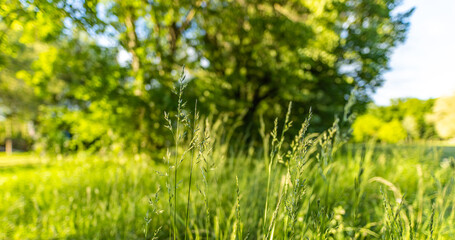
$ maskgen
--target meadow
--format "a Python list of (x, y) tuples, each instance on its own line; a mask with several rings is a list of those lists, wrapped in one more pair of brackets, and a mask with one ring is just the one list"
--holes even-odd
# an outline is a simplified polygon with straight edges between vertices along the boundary
[[(390, 106), (374, 105), (377, 91), (401, 65), (390, 60), (396, 48), (406, 40), (415, 8), (401, 0), (292, 1), (160, 0), (8, 0), (0, 2), (0, 163), (0, 240), (47, 239), (165, 239), (173, 240), (207, 239), (278, 239), (455, 239), (454, 147), (440, 145), (455, 139), (455, 97), (422, 100), (415, 98), (391, 99)], [(426, 78), (430, 88), (438, 78), (449, 79), (440, 70), (448, 58), (421, 57), (435, 62), (430, 79), (411, 68), (403, 78), (403, 83)], [(401, 83), (385, 96), (425, 96)], [(452, 46), (437, 42), (438, 46), (450, 50)], [(417, 41), (428, 44), (433, 50), (435, 41)], [(433, 39), (448, 39), (434, 33)], [(424, 26), (441, 26), (438, 21)], [(439, 84), (444, 93), (450, 89)], [(448, 4), (437, 3), (449, 10)], [(433, 92), (424, 87), (422, 93)], [(409, 54), (414, 62), (420, 59)]]
[(221, 122), (200, 121), (200, 126), (186, 124), (184, 117), (174, 121), (183, 123), (169, 125), (177, 147), (155, 156), (105, 153), (92, 154), (81, 152), (72, 155), (40, 156), (36, 154), (18, 154), (0, 157), (0, 239), (451, 239), (455, 238), (454, 179), (455, 164), (451, 148), (439, 148), (422, 145), (382, 145), (371, 142), (367, 144), (347, 144), (340, 140), (341, 130), (335, 126), (321, 134), (305, 134), (309, 121), (304, 122), (300, 131), (294, 137), (285, 132), (292, 126), (287, 120), (277, 122), (269, 135), (263, 130), (264, 145), (259, 148), (241, 141), (231, 141)]

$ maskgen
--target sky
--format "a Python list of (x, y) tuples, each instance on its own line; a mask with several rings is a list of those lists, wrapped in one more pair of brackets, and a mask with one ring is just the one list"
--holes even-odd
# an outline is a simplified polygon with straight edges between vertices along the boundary
[(407, 9), (415, 6), (416, 8), (414, 13), (410, 20), (411, 24), (407, 39), (405, 43), (397, 47), (392, 55), (390, 64), (391, 70), (384, 75), (385, 81), (384, 85), (376, 91), (373, 97), (376, 104), (381, 105), (388, 105), (391, 99), (397, 98), (412, 97), (423, 99), (435, 98), (455, 94), (455, 0), (405, 0), (402, 8)]

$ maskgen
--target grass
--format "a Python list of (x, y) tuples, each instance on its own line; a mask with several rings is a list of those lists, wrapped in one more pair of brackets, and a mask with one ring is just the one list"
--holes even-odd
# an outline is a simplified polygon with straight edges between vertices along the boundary
[[(267, 188), (269, 167), (258, 159), (258, 154), (251, 150), (249, 154), (228, 155), (220, 149), (214, 148), (205, 160), (199, 160), (192, 175), (193, 184), (189, 187), (191, 161), (183, 161), (180, 166), (176, 198), (171, 200), (178, 203), (169, 211), (169, 203), (166, 199), (167, 165), (136, 157), (105, 157), (81, 154), (34, 165), (18, 165), (0, 168), (0, 239), (144, 239), (146, 235), (144, 230), (147, 226), (147, 239), (184, 238), (186, 232), (188, 239), (261, 239), (265, 237), (279, 239), (319, 239), (323, 238), (342, 239), (452, 239), (455, 235), (454, 221), (455, 217), (453, 185), (454, 160), (441, 159), (439, 150), (421, 147), (414, 149), (396, 147), (387, 151), (372, 145), (360, 148), (347, 145), (341, 150), (337, 151), (325, 166), (320, 166), (315, 162), (307, 164), (302, 172), (305, 181), (291, 178), (289, 173), (293, 169), (279, 161), (273, 165), (269, 192)], [(30, 160), (37, 157), (22, 155)], [(188, 186), (192, 194), (188, 195)]]
[(185, 103), (181, 99), (182, 87), (180, 87), (177, 116), (166, 115), (167, 127), (173, 137), (174, 147), (169, 149), (162, 160), (153, 159), (149, 156), (120, 156), (79, 154), (53, 158), (25, 155), (1, 156), (0, 165), (0, 239), (455, 239), (454, 179), (455, 163), (449, 152), (433, 147), (385, 146), (372, 144), (358, 145), (343, 144), (345, 136), (340, 127), (349, 117), (345, 114), (341, 122), (335, 121), (333, 127), (320, 134), (308, 134), (307, 130), (311, 120), (311, 112), (295, 136), (290, 136), (287, 130), (293, 127), (287, 115), (283, 121), (276, 120), (272, 131), (267, 133), (263, 125), (260, 131), (264, 143), (261, 149), (242, 141), (230, 141), (233, 129), (226, 130), (222, 120), (212, 122), (184, 110)]

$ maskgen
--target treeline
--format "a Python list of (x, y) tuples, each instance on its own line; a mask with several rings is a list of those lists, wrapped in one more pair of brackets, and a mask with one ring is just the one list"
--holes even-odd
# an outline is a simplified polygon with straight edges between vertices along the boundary
[(370, 100), (369, 94), (383, 83), (382, 73), (388, 69), (389, 57), (395, 46), (404, 40), (409, 25), (408, 20), (412, 10), (398, 14), (396, 9), (401, 1), (389, 0), (372, 1), (364, 0), (295, 1), (273, 0), (266, 1), (182, 0), (83, 1), (47, 0), (9, 0), (0, 2), (0, 101), (1, 141), (12, 139), (24, 141), (26, 150), (32, 144), (41, 149), (53, 152), (108, 148), (135, 152), (163, 147), (169, 144), (163, 129), (163, 111), (174, 112), (177, 98), (173, 92), (185, 64), (187, 108), (192, 110), (197, 98), (199, 111), (205, 116), (224, 117), (226, 126), (237, 126), (240, 133), (256, 137), (261, 118), (270, 128), (275, 117), (285, 114), (288, 101), (294, 101), (292, 120), (301, 120), (312, 106), (313, 112), (312, 132), (331, 126), (335, 115), (341, 112), (352, 89), (357, 86), (355, 110), (362, 110)]
[(421, 100), (413, 98), (392, 100), (390, 106), (382, 106), (370, 105), (365, 113), (357, 117), (353, 125), (353, 140), (357, 142), (364, 142), (373, 139), (388, 143), (396, 143), (406, 141), (448, 140), (455, 140), (455, 95), (448, 97), (442, 97), (437, 99)]

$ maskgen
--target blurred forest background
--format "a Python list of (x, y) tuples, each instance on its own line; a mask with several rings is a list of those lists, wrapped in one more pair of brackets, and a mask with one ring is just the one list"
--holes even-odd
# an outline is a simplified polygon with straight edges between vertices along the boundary
[(433, 110), (434, 100), (422, 101), (415, 99), (395, 101), (390, 107), (376, 107), (368, 105), (372, 93), (383, 84), (383, 73), (388, 70), (389, 58), (394, 48), (404, 40), (413, 8), (401, 13), (397, 11), (400, 1), (335, 0), (331, 1), (202, 1), (168, 0), (116, 1), (5, 0), (0, 3), (0, 145), (11, 145), (18, 150), (34, 150), (56, 153), (83, 150), (101, 150), (134, 152), (152, 151), (169, 145), (163, 132), (163, 111), (174, 111), (177, 97), (173, 92), (180, 75), (185, 70), (187, 86), (186, 92), (188, 105), (191, 110), (197, 98), (199, 110), (203, 115), (226, 119), (228, 125), (250, 139), (256, 139), (260, 118), (271, 128), (275, 116), (284, 115), (288, 101), (294, 101), (293, 120), (302, 119), (311, 107), (313, 112), (311, 131), (321, 131), (332, 125), (335, 116), (341, 113), (351, 91), (357, 87), (355, 112), (364, 113), (354, 125), (354, 141), (363, 141), (372, 137), (384, 142), (446, 138), (452, 138), (455, 131), (437, 126), (443, 117), (427, 117), (427, 113), (434, 116), (445, 115), (446, 104), (441, 103)]

